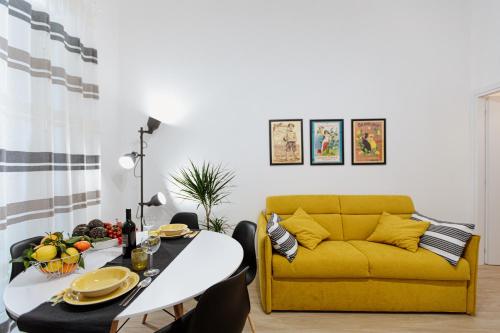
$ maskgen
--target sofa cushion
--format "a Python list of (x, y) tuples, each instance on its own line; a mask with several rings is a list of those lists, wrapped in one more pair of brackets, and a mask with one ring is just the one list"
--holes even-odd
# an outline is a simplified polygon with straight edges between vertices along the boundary
[(367, 241), (382, 243), (399, 247), (413, 252), (417, 251), (420, 238), (429, 226), (430, 222), (414, 222), (408, 219), (402, 219), (401, 217), (384, 212), (380, 218), (379, 222), (375, 230), (367, 239)]
[(330, 236), (329, 232), (318, 223), (309, 215), (301, 208), (298, 208), (293, 216), (279, 223), (298, 240), (299, 244), (311, 250), (315, 249), (319, 243)]
[(273, 278), (364, 278), (368, 277), (368, 260), (362, 253), (349, 243), (342, 241), (323, 241), (313, 250), (309, 250), (301, 246), (299, 246), (296, 258), (291, 264), (283, 257), (277, 254), (273, 254), (272, 259)]
[(428, 221), (432, 224), (430, 226), (421, 238), (419, 246), (435, 253), (441, 256), (451, 264), (455, 266), (462, 255), (468, 241), (472, 235), (475, 225), (473, 224), (461, 224), (436, 220), (420, 214), (416, 212), (412, 215), (411, 219), (417, 221)]
[(279, 224), (281, 219), (278, 214), (273, 213), (268, 220), (266, 229), (271, 241), (273, 248), (281, 255), (287, 258), (289, 262), (293, 261), (297, 253), (298, 244), (296, 239), (284, 228)]
[[(375, 215), (342, 215), (342, 221), (343, 239), (341, 239), (345, 241), (352, 240), (366, 240), (373, 232), (378, 224), (380, 217), (380, 213)], [(410, 218), (411, 214), (400, 214), (396, 216), (407, 219)]]
[(470, 270), (468, 262), (464, 259), (460, 259), (459, 263), (455, 267), (448, 264), (446, 260), (439, 256), (425, 249), (420, 248), (414, 253), (394, 246), (358, 240), (347, 241), (365, 255), (369, 262), (369, 271), (370, 277), (379, 278), (402, 279), (433, 280), (470, 280)]
[[(326, 240), (343, 240), (342, 219), (340, 214), (312, 214), (308, 213), (311, 217), (330, 233), (330, 235)], [(293, 215), (280, 215), (281, 219), (284, 220), (292, 216)], [(270, 215), (266, 217), (270, 218)]]

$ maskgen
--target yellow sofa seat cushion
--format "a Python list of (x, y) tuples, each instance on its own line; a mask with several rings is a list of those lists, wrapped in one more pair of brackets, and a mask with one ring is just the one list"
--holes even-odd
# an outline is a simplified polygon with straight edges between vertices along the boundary
[(470, 270), (469, 263), (462, 257), (456, 267), (452, 266), (443, 258), (425, 249), (420, 248), (415, 252), (411, 252), (394, 246), (366, 241), (358, 240), (352, 240), (347, 242), (365, 255), (368, 260), (370, 277), (377, 278), (402, 279), (433, 280), (470, 280)]
[(317, 222), (301, 208), (298, 208), (293, 216), (279, 223), (289, 232), (295, 236), (300, 245), (312, 250), (322, 241), (330, 236), (330, 233)]
[(417, 251), (420, 238), (431, 224), (428, 222), (418, 222), (406, 219), (402, 219), (401, 217), (384, 212), (380, 218), (378, 224), (372, 234), (367, 239), (367, 241), (382, 243), (396, 246), (413, 252)]
[(272, 269), (274, 278), (290, 278), (294, 279), (309, 278), (368, 278), (368, 261), (365, 255), (363, 254), (352, 245), (347, 242), (341, 241), (322, 241), (313, 251), (299, 245), (296, 258), (291, 264), (283, 257), (275, 253), (272, 255)]

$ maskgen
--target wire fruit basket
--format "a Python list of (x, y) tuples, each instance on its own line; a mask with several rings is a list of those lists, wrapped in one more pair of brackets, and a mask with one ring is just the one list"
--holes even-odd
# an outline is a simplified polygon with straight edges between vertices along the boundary
[(83, 252), (62, 258), (56, 258), (49, 261), (40, 262), (38, 261), (31, 261), (30, 265), (44, 275), (50, 280), (66, 276), (73, 273), (78, 270), (81, 266), (81, 264), (84, 260), (87, 251)]

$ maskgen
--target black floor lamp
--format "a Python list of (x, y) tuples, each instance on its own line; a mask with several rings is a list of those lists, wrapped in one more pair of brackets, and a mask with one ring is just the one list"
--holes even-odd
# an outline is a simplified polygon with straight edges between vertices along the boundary
[(144, 223), (144, 206), (160, 206), (166, 204), (166, 199), (163, 193), (161, 192), (156, 193), (148, 202), (144, 202), (144, 155), (145, 157), (144, 150), (144, 134), (152, 134), (159, 127), (162, 122), (149, 116), (147, 124), (147, 131), (141, 126), (139, 130), (140, 136), (140, 148), (139, 153), (134, 151), (123, 155), (119, 158), (119, 165), (125, 169), (130, 169), (135, 168), (139, 163), (140, 171), (140, 200), (139, 204), (140, 210), (140, 230), (142, 231)]

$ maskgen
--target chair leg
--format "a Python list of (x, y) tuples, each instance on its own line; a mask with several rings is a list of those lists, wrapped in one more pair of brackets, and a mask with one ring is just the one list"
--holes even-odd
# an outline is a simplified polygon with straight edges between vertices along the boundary
[(252, 319), (250, 313), (247, 318), (250, 325), (251, 331), (253, 333), (257, 332), (255, 331), (255, 327)]
[(178, 319), (184, 314), (183, 305), (183, 303), (179, 303), (181, 304), (174, 305), (174, 308), (175, 318)]
[(116, 333), (118, 328), (119, 321), (117, 320), (113, 320), (112, 323), (110, 330), (110, 333)]
[(142, 323), (143, 324), (145, 324), (147, 319), (148, 314), (146, 314), (143, 316)]

